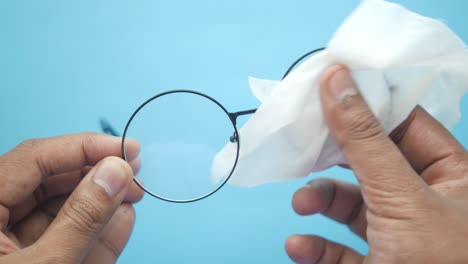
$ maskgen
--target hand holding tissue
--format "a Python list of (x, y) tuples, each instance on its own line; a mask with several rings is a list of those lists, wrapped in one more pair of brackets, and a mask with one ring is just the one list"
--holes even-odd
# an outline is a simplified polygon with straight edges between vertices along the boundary
[[(319, 84), (320, 75), (328, 67), (334, 64), (344, 64), (350, 69), (363, 97), (388, 134), (405, 120), (418, 104), (449, 129), (460, 119), (459, 106), (461, 98), (468, 91), (468, 51), (463, 41), (442, 22), (413, 13), (399, 5), (381, 0), (364, 0), (361, 4), (338, 29), (324, 51), (308, 59), (282, 81), (259, 80), (251, 78), (250, 83), (253, 93), (262, 103), (256, 112), (239, 131), (240, 152), (237, 166), (229, 181), (230, 184), (242, 187), (251, 187), (267, 183), (289, 180), (306, 176), (312, 172), (323, 170), (338, 164), (346, 164), (346, 160), (331, 136), (325, 123), (320, 103)], [(235, 149), (228, 141), (226, 145), (216, 156), (212, 165), (212, 177), (215, 182), (226, 177), (223, 164), (232, 157)]]

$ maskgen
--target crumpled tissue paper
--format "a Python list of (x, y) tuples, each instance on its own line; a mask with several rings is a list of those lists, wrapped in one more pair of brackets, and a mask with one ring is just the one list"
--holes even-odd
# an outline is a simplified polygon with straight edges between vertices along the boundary
[[(459, 106), (461, 98), (468, 91), (468, 51), (463, 41), (442, 22), (413, 13), (399, 5), (381, 0), (364, 0), (339, 28), (325, 50), (307, 60), (282, 81), (272, 81), (249, 78), (252, 92), (262, 103), (257, 111), (240, 130), (240, 151), (238, 163), (228, 183), (241, 187), (251, 187), (271, 182), (283, 181), (307, 176), (312, 172), (323, 170), (338, 164), (347, 164), (339, 148), (330, 135), (322, 113), (319, 92), (319, 77), (326, 67), (335, 64), (343, 64), (349, 67), (362, 95), (388, 134), (406, 119), (416, 105), (420, 105), (449, 129), (460, 119)], [(212, 165), (212, 180), (217, 181), (227, 178), (226, 164), (231, 164), (236, 151), (236, 145), (228, 142), (224, 148), (216, 155)]]

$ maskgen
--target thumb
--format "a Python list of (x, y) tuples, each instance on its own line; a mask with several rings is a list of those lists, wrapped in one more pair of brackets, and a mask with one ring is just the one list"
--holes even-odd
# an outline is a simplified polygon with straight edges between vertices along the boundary
[(328, 68), (322, 76), (320, 95), (325, 119), (331, 133), (336, 140), (359, 181), (361, 185), (363, 196), (370, 209), (379, 209), (389, 205), (401, 206), (402, 197), (407, 197), (427, 187), (419, 177), (394, 143), (389, 138), (359, 92), (347, 68), (339, 65)]
[(126, 162), (119, 158), (114, 157), (110, 157), (103, 160), (89, 172), (65, 203), (55, 219), (44, 234), (39, 241), (38, 246), (42, 246), (54, 256), (61, 263), (75, 263), (79, 262), (84, 258), (103, 228), (108, 222), (123, 200), (132, 181), (133, 173), (131, 168)]

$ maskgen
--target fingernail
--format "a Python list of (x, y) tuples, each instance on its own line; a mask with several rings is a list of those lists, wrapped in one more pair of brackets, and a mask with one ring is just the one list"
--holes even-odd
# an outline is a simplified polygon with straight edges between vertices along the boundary
[(347, 98), (358, 94), (358, 90), (356, 89), (355, 84), (348, 70), (343, 67), (335, 72), (332, 76), (329, 81), (329, 88), (331, 92), (338, 102), (344, 101)]
[(321, 187), (322, 184), (323, 186), (323, 181), (318, 179), (314, 179), (310, 181), (306, 183), (307, 184), (303, 187), (306, 188), (314, 188)]
[(112, 159), (108, 159), (103, 161), (103, 163), (99, 165), (94, 175), (93, 179), (94, 183), (98, 185), (103, 188), (110, 197), (114, 197), (123, 190), (127, 183), (127, 179), (124, 168), (120, 165), (118, 161)]

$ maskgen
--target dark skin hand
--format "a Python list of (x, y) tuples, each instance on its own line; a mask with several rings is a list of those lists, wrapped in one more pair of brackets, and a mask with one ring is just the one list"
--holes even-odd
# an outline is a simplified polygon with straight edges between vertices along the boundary
[[(348, 160), (359, 181), (360, 186), (328, 179), (317, 179), (295, 193), (292, 206), (301, 215), (321, 213), (333, 219), (347, 224), (351, 230), (369, 243), (369, 253), (366, 257), (342, 245), (314, 236), (291, 236), (286, 243), (286, 249), (291, 258), (298, 263), (468, 263), (468, 251), (464, 249), (468, 234), (468, 154), (446, 129), (420, 108), (416, 109), (410, 117), (393, 135), (394, 142), (387, 136), (357, 91), (347, 69), (342, 66), (333, 66), (324, 73), (321, 84), (322, 105), (328, 126)], [(27, 141), (0, 158), (0, 176), (2, 180), (0, 187), (0, 263), (114, 263), (128, 240), (135, 218), (134, 212), (129, 202), (137, 202), (144, 194), (132, 181), (134, 171), (138, 170), (138, 143), (129, 141), (127, 146), (132, 167), (121, 159), (114, 157), (120, 155), (120, 139), (98, 134), (79, 134), (47, 139)]]
[(144, 192), (131, 180), (139, 167), (139, 143), (131, 140), (126, 143), (130, 163), (114, 156), (120, 156), (120, 138), (99, 134), (83, 133), (45, 139), (28, 140), (9, 152), (0, 157), (0, 263), (114, 263), (127, 243), (135, 220), (135, 213), (131, 204), (140, 200)]
[(345, 246), (316, 236), (306, 235), (296, 235), (289, 237), (286, 243), (286, 250), (291, 259), (299, 263), (468, 263), (468, 251), (466, 247), (468, 240), (468, 155), (464, 148), (447, 130), (420, 107), (416, 108), (406, 122), (393, 132), (391, 136), (387, 136), (359, 93), (347, 69), (343, 66), (332, 66), (324, 72), (321, 82), (321, 95), (322, 105), (328, 127), (340, 146), (359, 182), (360, 186), (331, 179), (316, 179), (296, 192), (293, 198), (293, 207), (299, 215), (310, 215), (319, 213), (349, 226), (352, 231), (367, 241), (369, 248), (368, 256), (364, 256)]

